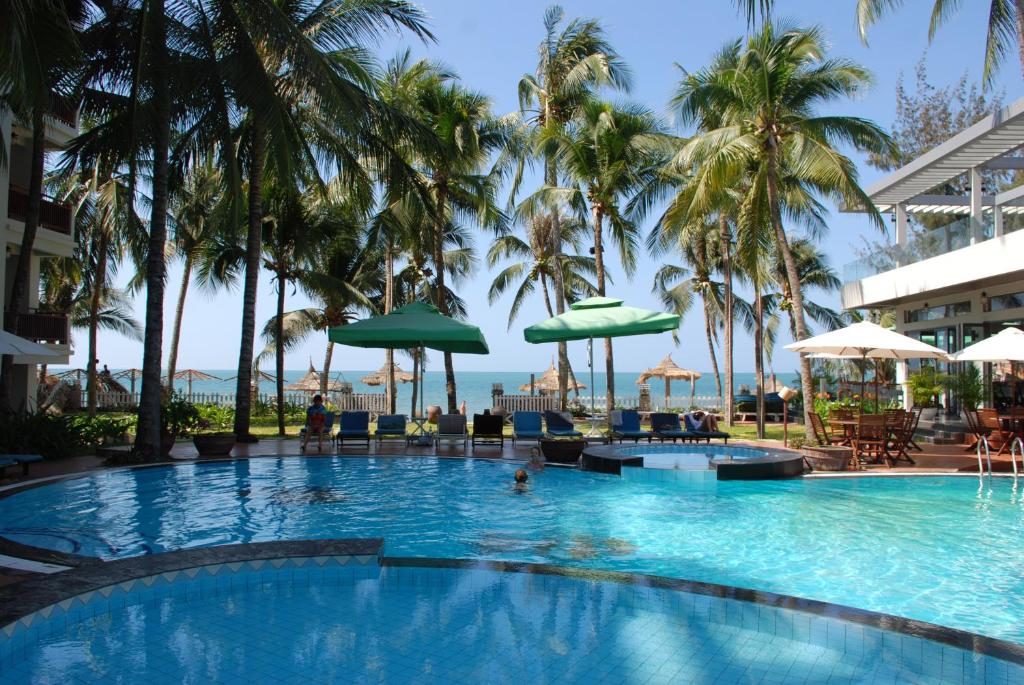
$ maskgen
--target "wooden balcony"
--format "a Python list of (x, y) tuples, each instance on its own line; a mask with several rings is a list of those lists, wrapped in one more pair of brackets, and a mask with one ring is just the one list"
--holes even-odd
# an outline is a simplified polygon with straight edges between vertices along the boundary
[[(70, 338), (69, 321), (67, 315), (58, 313), (30, 312), (17, 317), (16, 335), (35, 342), (65, 345), (69, 344)], [(5, 321), (10, 321), (14, 316), (13, 312), (7, 311), (5, 315)]]
[(55, 92), (51, 91), (49, 94), (47, 106), (47, 115), (73, 129), (77, 129), (78, 123), (78, 103), (66, 97)]
[[(71, 235), (72, 222), (70, 205), (58, 203), (53, 198), (44, 197), (41, 202), (40, 211), (40, 227), (67, 235)], [(8, 217), (24, 222), (28, 209), (28, 193), (22, 189), (12, 185), (9, 190)]]

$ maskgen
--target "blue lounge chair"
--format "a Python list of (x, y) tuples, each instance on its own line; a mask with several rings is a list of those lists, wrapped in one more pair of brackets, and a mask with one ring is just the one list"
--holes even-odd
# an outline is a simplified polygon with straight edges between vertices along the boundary
[(544, 418), (547, 428), (547, 435), (551, 437), (582, 437), (582, 433), (576, 430), (572, 421), (571, 416), (568, 412), (557, 412), (548, 410), (544, 412)]
[(720, 431), (709, 431), (700, 429), (695, 418), (689, 412), (684, 416), (684, 420), (687, 431), (706, 439), (709, 443), (711, 439), (722, 439), (726, 445), (730, 434)]
[(340, 428), (336, 438), (340, 450), (346, 441), (353, 442), (364, 442), (368, 450), (370, 445), (369, 422), (369, 412), (365, 411), (342, 411), (340, 419)]
[(407, 441), (407, 435), (406, 416), (402, 414), (396, 415), (382, 415), (378, 416), (375, 436), (378, 444), (385, 440), (396, 440)]
[(29, 464), (43, 461), (43, 456), (36, 454), (0, 454), (0, 477), (5, 476), (5, 471), (8, 466), (21, 465), (23, 473), (26, 477), (29, 473)]
[(540, 412), (532, 411), (518, 411), (513, 414), (513, 434), (512, 441), (514, 447), (518, 440), (531, 440), (538, 441), (544, 437), (544, 433), (542, 423), (542, 416)]
[(686, 430), (683, 430), (679, 421), (679, 415), (675, 413), (652, 413), (651, 417), (652, 429), (654, 436), (658, 438), (663, 442), (668, 439), (675, 443), (678, 440), (691, 440), (695, 441), (703, 438), (698, 435)]
[(653, 433), (641, 429), (640, 416), (638, 411), (634, 410), (616, 410), (611, 412), (611, 427), (610, 436), (611, 440), (618, 439), (620, 443), (625, 439), (631, 439), (637, 442), (642, 439), (646, 439), (649, 443), (652, 439)]

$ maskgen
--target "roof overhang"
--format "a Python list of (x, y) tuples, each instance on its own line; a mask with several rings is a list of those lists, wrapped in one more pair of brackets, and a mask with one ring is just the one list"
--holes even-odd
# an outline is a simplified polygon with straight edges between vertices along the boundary
[(1016, 157), (1004, 157), (1024, 145), (1024, 97), (988, 116), (866, 189), (867, 194), (879, 208), (908, 202), (921, 195), (975, 167), (1015, 169), (1024, 164)]

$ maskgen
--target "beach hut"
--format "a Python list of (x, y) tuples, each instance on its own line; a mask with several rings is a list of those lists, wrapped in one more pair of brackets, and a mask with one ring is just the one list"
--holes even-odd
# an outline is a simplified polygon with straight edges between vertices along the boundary
[[(388, 371), (388, 366), (386, 362), (379, 370), (361, 378), (361, 382), (370, 386), (378, 386), (387, 383)], [(401, 369), (397, 363), (392, 364), (395, 381), (403, 383), (413, 382), (416, 379), (414, 375)]]
[(174, 380), (187, 380), (188, 396), (191, 401), (193, 394), (193, 380), (224, 380), (220, 378), (195, 369), (187, 369), (176, 372), (173, 376)]
[[(322, 387), (320, 374), (315, 368), (310, 360), (309, 367), (307, 373), (297, 381), (288, 385), (283, 388), (287, 391), (292, 391), (309, 393), (314, 394), (320, 392)], [(327, 390), (330, 392), (336, 392), (340, 390), (341, 386), (338, 382), (329, 380), (327, 384)]]
[[(551, 364), (547, 370), (538, 378), (531, 383), (527, 383), (520, 386), (519, 391), (526, 392), (557, 393), (559, 389), (558, 374), (553, 358)], [(574, 379), (570, 377), (568, 389), (578, 392), (588, 386), (578, 382), (573, 383)]]
[(690, 382), (691, 388), (691, 401), (689, 405), (693, 406), (695, 399), (695, 381), (702, 376), (699, 372), (678, 367), (669, 354), (655, 367), (646, 369), (640, 375), (637, 381), (637, 385), (645, 383), (651, 378), (661, 378), (664, 382), (664, 408), (669, 407), (671, 382), (675, 380), (686, 380)]

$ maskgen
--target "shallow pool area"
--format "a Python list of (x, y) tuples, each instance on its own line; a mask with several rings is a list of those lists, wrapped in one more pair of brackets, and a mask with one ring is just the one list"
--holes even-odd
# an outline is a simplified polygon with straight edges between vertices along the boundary
[(526, 570), (514, 572), (469, 566), (425, 567), (409, 559), (378, 560), (364, 555), (315, 555), (209, 564), (159, 573), (93, 589), (36, 612), (0, 637), (0, 683), (20, 684), (141, 682), (388, 683), (624, 683), (629, 685), (689, 682), (856, 683), (1015, 683), (1024, 677), (1024, 666), (954, 646), (831, 616), (650, 585), (641, 577), (616, 581)]
[(361, 537), (384, 537), (387, 555), (525, 561), (680, 578), (786, 594), (892, 614), (1024, 643), (1024, 557), (1020, 550), (1024, 500), (1009, 479), (993, 479), (991, 487), (979, 489), (978, 478), (844, 478), (690, 483), (653, 477), (623, 477), (552, 468), (532, 474), (525, 493), (512, 488), (514, 464), (484, 461), (410, 458), (265, 458), (110, 471), (33, 488), (0, 499), (0, 536), (31, 546), (109, 559), (240, 542)]

